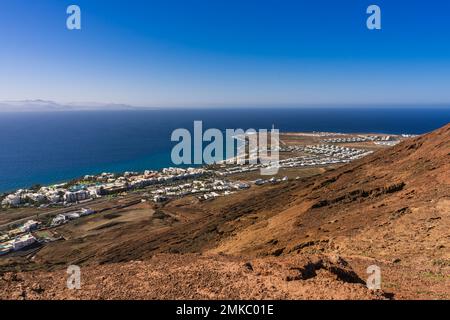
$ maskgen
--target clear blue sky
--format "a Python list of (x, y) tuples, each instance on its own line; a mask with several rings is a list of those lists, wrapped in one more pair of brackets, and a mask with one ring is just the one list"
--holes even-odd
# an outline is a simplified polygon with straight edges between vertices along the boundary
[[(109, 102), (154, 106), (161, 105), (174, 106), (209, 105), (360, 103), (450, 103), (450, 1), (444, 0), (328, 0), (160, 0), (156, 1), (71, 0), (2, 0), (0, 6), (0, 100), (45, 99), (63, 102), (84, 101)], [(366, 7), (371, 4), (380, 5), (382, 12), (382, 31), (371, 31), (366, 28)], [(82, 12), (82, 31), (66, 30), (66, 7), (71, 4), (80, 5)]]

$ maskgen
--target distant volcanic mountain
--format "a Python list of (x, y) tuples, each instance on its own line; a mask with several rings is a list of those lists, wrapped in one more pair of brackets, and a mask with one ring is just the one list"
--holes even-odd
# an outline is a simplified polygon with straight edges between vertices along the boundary
[(53, 101), (43, 100), (31, 100), (9, 101), (0, 101), (0, 112), (37, 112), (60, 111), (77, 111), (100, 110), (132, 110), (136, 109), (138, 110), (143, 108), (128, 105), (124, 104), (106, 103), (96, 103), (92, 102), (80, 103), (58, 103)]

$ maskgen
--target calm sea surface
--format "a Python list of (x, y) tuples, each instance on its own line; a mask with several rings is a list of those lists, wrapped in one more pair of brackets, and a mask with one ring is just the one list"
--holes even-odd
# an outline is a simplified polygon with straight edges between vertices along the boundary
[(100, 173), (105, 171), (118, 172), (129, 170), (140, 171), (146, 169), (156, 169), (171, 166), (170, 152), (175, 143), (170, 141), (171, 132), (177, 128), (185, 128), (192, 131), (194, 120), (202, 120), (204, 129), (215, 128), (223, 130), (227, 128), (258, 129), (265, 128), (270, 129), (273, 124), (282, 131), (318, 131), (376, 133), (404, 133), (419, 134), (431, 131), (450, 122), (450, 107), (404, 108), (308, 108), (296, 109), (290, 108), (190, 110), (101, 111), (78, 112), (28, 113), (0, 113), (0, 192), (31, 186), (36, 183), (47, 184), (59, 182), (88, 174)]

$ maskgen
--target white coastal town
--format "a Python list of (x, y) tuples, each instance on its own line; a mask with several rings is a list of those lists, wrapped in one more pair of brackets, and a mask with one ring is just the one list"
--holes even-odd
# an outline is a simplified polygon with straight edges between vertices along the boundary
[[(256, 186), (281, 183), (300, 177), (284, 175), (268, 177), (262, 176), (252, 179), (248, 175), (252, 173), (256, 174), (263, 167), (277, 167), (282, 175), (284, 170), (310, 168), (319, 168), (339, 165), (359, 159), (373, 153), (373, 148), (353, 147), (356, 143), (371, 144), (379, 148), (392, 146), (408, 136), (370, 135), (347, 136), (341, 133), (315, 132), (300, 135), (319, 143), (311, 144), (289, 143), (289, 139), (295, 140), (300, 134), (293, 134), (284, 138), (285, 142), (279, 147), (280, 159), (276, 162), (255, 161), (236, 164), (233, 158), (210, 166), (182, 168), (174, 167), (164, 168), (160, 170), (146, 170), (142, 172), (104, 173), (96, 175), (88, 175), (68, 182), (45, 186), (37, 186), (30, 189), (21, 189), (5, 194), (0, 198), (2, 209), (16, 209), (24, 208), (36, 210), (36, 219), (20, 219), (0, 226), (0, 255), (6, 254), (61, 239), (56, 232), (42, 232), (52, 230), (71, 221), (95, 214), (96, 210), (90, 209), (90, 203), (102, 198), (106, 199), (119, 196), (131, 196), (128, 206), (145, 201), (150, 201), (156, 204), (192, 195), (199, 201), (210, 201), (218, 197), (226, 196)], [(235, 179), (243, 174), (243, 178)], [(38, 235), (35, 231), (41, 231)]]

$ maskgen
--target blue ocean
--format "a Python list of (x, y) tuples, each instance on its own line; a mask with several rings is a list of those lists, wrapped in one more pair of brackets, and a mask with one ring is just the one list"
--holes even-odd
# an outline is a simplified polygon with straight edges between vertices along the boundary
[(35, 113), (0, 113), (0, 193), (37, 184), (46, 184), (57, 183), (88, 174), (94, 174), (104, 172), (140, 171), (146, 169), (157, 169), (173, 165), (170, 156), (171, 149), (176, 144), (170, 140), (171, 132), (177, 128), (185, 128), (192, 131), (194, 120), (203, 120), (203, 129), (214, 128), (270, 129), (273, 125), (281, 131), (320, 131), (374, 133), (397, 133), (420, 134), (431, 131), (450, 122), (450, 106), (448, 107), (420, 107), (340, 108), (336, 107), (304, 108), (272, 108), (186, 109), (119, 111), (49, 112)]

